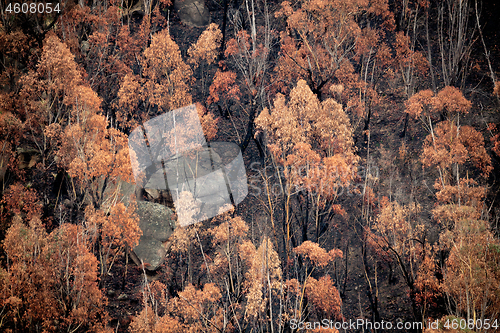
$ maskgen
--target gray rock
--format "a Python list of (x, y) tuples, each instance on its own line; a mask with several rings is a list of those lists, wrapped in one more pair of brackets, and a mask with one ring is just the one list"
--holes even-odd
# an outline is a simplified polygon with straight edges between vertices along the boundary
[(161, 242), (166, 242), (175, 229), (175, 223), (171, 218), (173, 211), (167, 207), (156, 203), (140, 201), (137, 204), (137, 208), (136, 212), (140, 219), (139, 226), (143, 233), (143, 237), (151, 237)]
[(152, 271), (156, 270), (164, 261), (167, 249), (164, 244), (175, 230), (175, 221), (172, 220), (172, 212), (168, 207), (155, 203), (139, 201), (136, 212), (140, 220), (139, 225), (143, 233), (138, 244), (132, 251), (131, 256), (135, 263), (139, 265), (144, 262), (146, 270)]
[(160, 191), (156, 190), (158, 189), (146, 188), (145, 191), (151, 199), (155, 199), (153, 200), (159, 199), (160, 195)]
[(82, 41), (82, 42), (80, 46), (81, 48), (81, 52), (86, 55), (89, 52), (90, 48), (90, 43), (87, 41)]
[[(164, 261), (166, 253), (166, 249), (161, 242), (157, 240), (152, 237), (146, 237), (142, 236), (137, 247), (134, 248), (133, 252), (136, 256), (136, 258), (132, 257), (137, 264), (144, 263), (146, 269), (150, 271), (156, 270)], [(137, 258), (139, 262), (136, 262)]]
[(202, 27), (207, 26), (210, 22), (210, 14), (207, 8), (202, 0), (179, 0), (175, 1), (174, 6), (177, 11), (182, 22), (190, 26), (198, 27)]

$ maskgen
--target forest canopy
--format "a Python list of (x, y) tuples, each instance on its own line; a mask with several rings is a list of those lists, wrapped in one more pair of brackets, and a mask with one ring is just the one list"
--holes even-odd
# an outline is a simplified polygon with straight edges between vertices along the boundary
[[(500, 49), (498, 42), (500, 7), (494, 1), (448, 0), (301, 0), (297, 1), (239, 0), (204, 1), (198, 0), (62, 0), (54, 3), (0, 2), (0, 332), (295, 332), (294, 323), (357, 320), (416, 324), (408, 332), (490, 332), (500, 330), (500, 217), (498, 172), (500, 157)], [(167, 174), (146, 169), (144, 182), (133, 177), (138, 152), (130, 148), (134, 130), (139, 133), (153, 164), (164, 169), (181, 161), (184, 172), (193, 178), (218, 171), (229, 196), (217, 215), (197, 223), (184, 223), (202, 210), (204, 202), (190, 192), (170, 193)], [(189, 105), (195, 117), (174, 128), (180, 135), (158, 131), (157, 148), (146, 135), (148, 123)], [(248, 189), (245, 199), (235, 197), (224, 168), (241, 152)], [(164, 161), (157, 152), (184, 144), (182, 137), (194, 136), (199, 119), (205, 148), (174, 154)], [(217, 201), (216, 184), (208, 182), (194, 192)], [(216, 142), (230, 143), (234, 150), (218, 151)], [(165, 188), (150, 186), (156, 176), (165, 183)], [(344, 330), (330, 327), (313, 331), (339, 332)]]

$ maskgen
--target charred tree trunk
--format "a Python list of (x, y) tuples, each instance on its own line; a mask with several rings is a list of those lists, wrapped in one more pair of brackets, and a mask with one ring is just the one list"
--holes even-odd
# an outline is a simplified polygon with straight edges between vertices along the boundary
[(248, 122), (246, 135), (244, 141), (241, 143), (240, 147), (242, 152), (242, 155), (246, 149), (247, 148), (250, 141), (253, 137), (254, 127), (254, 122), (256, 115), (256, 104), (253, 100), (251, 108)]
[(223, 9), (224, 13), (223, 14), (222, 33), (222, 38), (219, 56), (219, 60), (225, 59), (224, 58), (224, 54), (226, 38), (227, 32), (226, 31), (228, 10), (228, 6), (229, 0), (224, 0), (224, 5)]
[(404, 125), (404, 128), (401, 134), (400, 133), (400, 138), (405, 138), (406, 136), (408, 124), (409, 119), (409, 115), (410, 114), (406, 113)]

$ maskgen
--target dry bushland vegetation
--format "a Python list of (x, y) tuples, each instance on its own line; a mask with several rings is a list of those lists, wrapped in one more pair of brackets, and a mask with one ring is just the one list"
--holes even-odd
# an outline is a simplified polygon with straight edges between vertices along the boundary
[[(170, 1), (123, 0), (81, 1), (62, 0), (59, 13), (29, 14), (9, 12), (8, 4), (0, 4), (0, 331), (14, 332), (291, 332), (290, 321), (350, 320), (358, 319), (428, 322), (440, 318), (461, 318), (473, 323), (472, 331), (485, 332), (474, 324), (500, 318), (500, 261), (498, 175), (500, 147), (499, 116), (500, 86), (496, 80), (500, 54), (494, 39), (497, 27), (486, 25), (488, 3), (459, 0), (432, 1), (344, 0), (277, 1), (259, 0), (207, 2), (214, 22), (204, 28), (191, 28), (179, 20)], [(177, 228), (169, 240), (166, 261), (153, 276), (143, 266), (130, 265), (128, 257), (142, 235), (135, 200), (119, 201), (120, 184), (134, 182), (127, 137), (133, 129), (156, 116), (195, 102), (206, 139), (236, 142), (244, 153), (250, 195), (237, 207), (200, 224)]]

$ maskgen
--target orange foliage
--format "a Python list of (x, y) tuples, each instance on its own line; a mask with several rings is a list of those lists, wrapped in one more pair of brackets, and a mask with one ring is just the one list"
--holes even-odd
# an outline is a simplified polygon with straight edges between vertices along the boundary
[(465, 178), (467, 179), (460, 178), (458, 173), (461, 167), (471, 165), (475, 167), (481, 171), (484, 178), (492, 171), (491, 160), (484, 147), (484, 140), (482, 135), (473, 128), (469, 126), (462, 126), (458, 128), (452, 121), (443, 121), (436, 126), (433, 133), (428, 135), (424, 143), (424, 148), (421, 157), (423, 164), (428, 167), (436, 167), (439, 171), (439, 179), (436, 180), (435, 187), (438, 191), (437, 196), (439, 201), (443, 203), (460, 203), (469, 205), (474, 201), (476, 206), (480, 203), (484, 195), (484, 189), (470, 186), (478, 184), (473, 179)]
[(160, 315), (158, 309), (161, 307), (149, 305), (151, 300), (155, 304), (158, 300), (153, 299), (155, 281), (151, 286), (152, 292), (146, 293), (149, 298), (141, 312), (133, 319), (129, 329), (133, 333), (148, 333), (152, 332), (156, 333), (197, 332), (220, 332), (224, 325), (227, 330), (233, 326), (224, 321), (223, 312), (217, 305), (222, 296), (218, 287), (212, 283), (205, 284), (203, 289), (197, 290), (193, 285), (189, 284), (179, 293), (177, 297), (171, 299), (167, 302), (160, 302), (166, 314)]
[[(189, 266), (177, 290), (158, 282), (144, 282), (144, 305), (129, 327), (131, 332), (186, 332), (267, 331), (271, 324), (283, 331), (290, 319), (327, 318), (342, 320), (342, 299), (330, 275), (324, 274), (343, 251), (336, 249), (325, 251), (318, 240), (337, 214), (347, 215), (336, 201), (342, 190), (354, 182), (358, 160), (352, 133), (366, 112), (368, 129), (369, 117), (383, 101), (381, 84), (397, 85), (392, 94), (405, 90), (407, 115), (421, 120), (429, 133), (424, 142), (421, 163), (440, 172), (435, 184), (437, 203), (431, 214), (445, 231), (439, 242), (445, 257), (443, 267), (438, 267), (433, 257), (436, 248), (428, 245), (427, 230), (417, 215), (421, 207), (413, 204), (403, 206), (386, 198), (379, 201), (380, 213), (365, 230), (368, 245), (381, 257), (400, 266), (412, 297), (425, 312), (444, 291), (458, 315), (477, 318), (496, 318), (500, 313), (499, 242), (483, 218), (486, 189), (468, 175), (477, 170), (485, 179), (494, 170), (481, 133), (459, 122), (471, 109), (473, 104), (456, 87), (446, 86), (438, 92), (423, 90), (412, 96), (417, 80), (425, 77), (429, 62), (415, 46), (422, 36), (408, 26), (414, 17), (415, 27), (422, 25), (419, 9), (430, 10), (428, 0), (405, 1), (401, 4), (384, 0), (305, 0), (281, 2), (274, 16), (283, 20), (285, 30), (277, 33), (270, 28), (267, 3), (255, 2), (244, 19), (235, 12), (233, 25), (234, 37), (228, 40), (225, 52), (227, 59), (214, 69), (223, 33), (212, 23), (187, 50), (185, 59), (171, 34), (163, 11), (172, 1), (106, 1), (65, 1), (60, 15), (22, 17), (23, 31), (18, 30), (19, 16), (0, 22), (0, 181), (5, 187), (1, 194), (0, 212), (5, 268), (0, 268), (0, 328), (4, 330), (58, 332), (106, 331), (106, 300), (98, 286), (99, 270), (103, 280), (121, 253), (137, 244), (141, 234), (134, 204), (116, 203), (116, 196), (106, 197), (105, 188), (132, 179), (126, 133), (158, 114), (193, 103), (195, 76), (202, 72), (207, 104), (240, 106), (244, 110), (231, 119), (239, 136), (241, 123), (247, 125), (242, 151), (254, 134), (254, 123), (263, 136), (279, 179), (268, 187), (281, 184), (283, 206), (267, 191), (274, 243), (266, 233), (258, 239), (245, 220), (232, 210), (211, 220), (208, 231), (201, 224), (177, 228), (171, 239), (171, 253)], [(43, 213), (52, 214), (53, 201), (60, 204), (74, 207), (79, 225), (63, 223), (49, 234), (40, 220)], [(37, 149), (41, 161), (31, 170), (16, 171), (16, 148)], [(201, 103), (195, 105), (207, 142), (217, 137), (217, 120)], [(271, 49), (276, 35), (281, 39), (273, 78), (269, 77)], [(56, 199), (48, 192), (58, 173), (65, 177)], [(193, 198), (185, 197), (184, 208), (175, 214), (189, 216), (196, 209)], [(377, 194), (368, 184), (362, 200), (375, 207)], [(400, 31), (395, 32), (394, 17), (388, 4), (401, 9)], [(256, 115), (269, 100), (269, 89), (284, 92), (273, 97), (273, 105)], [(276, 236), (275, 218), (283, 214), (283, 233)], [(492, 133), (493, 150), (500, 155), (499, 134)], [(278, 247), (286, 248), (286, 267), (282, 268)], [(399, 153), (407, 162), (412, 156), (404, 143)], [(444, 63), (437, 77), (449, 81)], [(308, 240), (313, 223), (316, 228), (316, 243)], [(192, 276), (196, 261), (202, 262), (199, 276)], [(132, 17), (132, 4), (144, 17)], [(442, 268), (443, 282), (437, 280), (436, 272)], [(496, 83), (493, 94), (500, 95), (500, 86)], [(35, 184), (43, 173), (43, 185)], [(187, 119), (189, 125), (199, 119)]]
[(216, 137), (218, 129), (217, 125), (218, 121), (218, 118), (214, 118), (213, 114), (208, 112), (204, 106), (200, 103), (196, 103), (197, 114), (200, 121), (205, 138), (207, 141), (211, 141)]
[(428, 115), (430, 110), (432, 112), (432, 102), (433, 94), (432, 90), (428, 89), (427, 90), (423, 90), (412, 96), (404, 103), (406, 107), (405, 112), (409, 114), (415, 118), (419, 117), (421, 114)]
[(391, 66), (391, 68), (396, 67), (403, 75), (403, 81), (407, 84), (409, 83), (411, 78), (405, 73), (409, 68), (412, 74), (425, 75), (428, 69), (429, 65), (427, 60), (424, 56), (422, 52), (414, 51), (414, 47), (413, 47), (409, 36), (402, 31), (398, 31), (396, 34), (396, 38), (394, 47), (396, 54), (394, 61), (395, 66)]
[(122, 253), (125, 248), (134, 248), (138, 243), (142, 232), (139, 226), (139, 218), (135, 213), (136, 205), (131, 204), (127, 207), (122, 203), (117, 203), (111, 207), (108, 216), (103, 210), (96, 210), (89, 205), (85, 210), (85, 227), (90, 239), (92, 243), (99, 241), (99, 256), (101, 260), (101, 275), (110, 271), (117, 256)]
[(432, 307), (437, 305), (437, 300), (438, 296), (442, 293), (442, 287), (440, 283), (436, 277), (437, 266), (434, 260), (426, 255), (422, 261), (419, 267), (415, 281), (415, 286), (417, 290), (416, 297), (416, 301), (423, 309), (422, 313), (422, 317), (425, 317), (425, 312), (428, 307)]
[[(386, 33), (394, 29), (394, 16), (389, 10), (388, 1), (356, 1), (320, 0), (314, 1), (282, 2), (280, 10), (274, 16), (286, 19), (286, 31), (280, 32), (281, 49), (277, 66), (278, 78), (276, 84), (287, 90), (287, 85), (300, 79), (304, 79), (314, 92), (320, 96), (326, 93), (330, 84), (340, 82), (345, 88), (342, 95), (345, 103), (359, 118), (364, 115), (366, 107), (372, 102), (378, 103), (379, 99), (372, 80), (365, 75), (365, 71), (376, 71), (378, 76), (389, 63), (391, 56), (387, 44), (383, 42)], [(362, 18), (368, 18), (373, 24), (367, 26), (361, 23)]]
[(199, 66), (200, 62), (204, 59), (209, 65), (215, 62), (222, 37), (222, 33), (219, 29), (217, 24), (212, 23), (203, 32), (198, 39), (196, 43), (191, 46), (188, 50), (188, 54), (191, 58), (189, 59), (189, 63), (194, 65), (195, 67)]
[(218, 309), (216, 305), (218, 300), (222, 297), (220, 290), (214, 283), (206, 283), (203, 288), (203, 290), (198, 290), (192, 285), (187, 285), (182, 292), (167, 305), (169, 309), (172, 313), (183, 316), (183, 321), (191, 330), (196, 331), (197, 326), (199, 330), (206, 325), (206, 316), (211, 314), (216, 315)]
[[(302, 238), (301, 242), (306, 240), (307, 227), (310, 222), (307, 216), (313, 216), (316, 229), (316, 242), (320, 235), (320, 224), (335, 214), (344, 214), (343, 208), (334, 203), (344, 186), (349, 186), (354, 180), (359, 158), (355, 153), (353, 137), (353, 131), (349, 118), (340, 104), (330, 98), (320, 102), (317, 96), (313, 93), (304, 80), (299, 80), (296, 87), (292, 90), (288, 102), (284, 95), (278, 94), (274, 102), (274, 106), (270, 111), (266, 108), (262, 111), (255, 121), (257, 128), (265, 132), (267, 146), (277, 167), (282, 170), (285, 182), (283, 186), (286, 198), (286, 204), (283, 225), (283, 231), (286, 235), (285, 246), (288, 256), (291, 250), (291, 236), (294, 232), (289, 213), (292, 199), (300, 205), (304, 205), (304, 211), (311, 211), (305, 216), (299, 216), (299, 226), (302, 230)], [(294, 196), (295, 191), (300, 195)]]
[(189, 93), (189, 84), (193, 81), (191, 68), (182, 60), (179, 48), (166, 29), (152, 36), (150, 47), (144, 50), (143, 70), (142, 74), (145, 79), (142, 98), (148, 99), (150, 104), (156, 106), (162, 110), (167, 111), (185, 106), (191, 104), (191, 96)]
[(121, 127), (128, 129), (133, 129), (138, 125), (138, 121), (141, 120), (139, 117), (134, 117), (135, 111), (139, 108), (139, 104), (141, 101), (141, 85), (140, 81), (137, 76), (130, 74), (126, 74), (123, 79), (119, 90), (117, 94), (118, 100), (117, 104), (118, 109), (117, 114), (117, 120)]
[[(150, 45), (144, 51), (141, 57), (141, 75), (127, 74), (122, 81), (118, 93), (118, 100), (117, 105), (118, 109), (117, 118), (120, 126), (127, 129), (136, 127), (139, 123), (148, 119), (151, 114), (161, 113), (192, 104), (192, 98), (189, 92), (189, 84), (194, 82), (192, 70), (182, 59), (178, 45), (173, 41), (167, 29), (152, 35)], [(140, 118), (136, 116), (140, 102), (146, 111)]]
[(421, 235), (424, 228), (422, 225), (417, 226), (410, 222), (420, 208), (413, 204), (409, 206), (402, 206), (396, 202), (392, 202), (381, 208), (380, 213), (372, 227), (375, 234), (372, 238), (376, 245), (385, 250), (390, 257), (393, 251), (399, 255), (411, 258), (414, 256), (412, 254), (415, 250), (413, 242)]
[(239, 216), (235, 216), (231, 218), (228, 213), (225, 213), (221, 216), (217, 216), (215, 220), (222, 220), (223, 222), (218, 225), (210, 230), (210, 232), (213, 236), (213, 244), (225, 244), (229, 241), (236, 241), (245, 237), (249, 229), (243, 219)]
[(35, 135), (32, 139), (40, 136), (42, 140), (37, 146), (46, 147), (46, 137), (42, 135), (45, 127), (55, 123), (61, 124), (68, 119), (74, 120), (80, 117), (85, 117), (98, 111), (101, 103), (100, 99), (83, 80), (83, 75), (75, 61), (73, 56), (66, 44), (60, 41), (58, 37), (49, 33), (45, 40), (40, 61), (36, 71), (30, 71), (20, 80), (23, 86), (19, 96), (23, 102), (23, 107), (21, 113), (25, 121), (25, 126)]
[(412, 96), (404, 103), (406, 107), (405, 112), (416, 118), (423, 116), (430, 117), (436, 114), (441, 113), (445, 114), (451, 117), (461, 114), (467, 114), (472, 105), (470, 101), (465, 98), (459, 89), (451, 86), (446, 86), (435, 95), (431, 90), (423, 90)]
[(420, 316), (424, 316), (429, 307), (433, 306), (441, 291), (441, 287), (436, 277), (437, 267), (433, 258), (437, 249), (427, 241), (427, 226), (418, 222), (418, 214), (420, 210), (420, 206), (413, 203), (407, 206), (402, 206), (396, 202), (388, 202), (384, 199), (380, 212), (370, 230), (367, 227), (367, 243), (376, 253), (387, 261), (396, 263), (399, 267), (408, 289), (413, 311), (416, 317), (418, 307), (420, 311)]
[[(347, 185), (352, 179), (353, 170), (355, 170), (358, 158), (354, 153), (352, 130), (349, 119), (340, 105), (332, 99), (328, 99), (320, 103), (304, 80), (300, 80), (290, 94), (290, 99), (287, 104), (284, 95), (278, 94), (274, 102), (274, 107), (270, 113), (268, 109), (264, 109), (256, 120), (256, 126), (266, 132), (268, 148), (279, 163), (286, 166), (286, 176), (291, 184), (303, 187), (312, 191), (316, 191), (324, 196), (334, 197), (339, 185)], [(305, 170), (305, 174), (298, 171)]]
[[(253, 21), (251, 26), (250, 33), (236, 25), (235, 37), (230, 39), (227, 43), (225, 54), (235, 66), (243, 77), (239, 87), (230, 89), (238, 94), (240, 90), (252, 97), (254, 101), (248, 105), (253, 111), (255, 108), (255, 99), (264, 97), (265, 84), (267, 84), (268, 57), (270, 52), (270, 33), (269, 21), (263, 26), (255, 27), (255, 21)], [(226, 69), (226, 62), (222, 62), (218, 64), (222, 71)], [(263, 15), (268, 15), (267, 10), (264, 5), (263, 10), (267, 12)], [(250, 14), (254, 16), (255, 12)], [(223, 76), (232, 76), (233, 74)]]
[(247, 273), (245, 274), (246, 280), (244, 284), (244, 289), (247, 300), (245, 311), (245, 320), (263, 321), (265, 317), (265, 311), (268, 307), (270, 301), (269, 297), (276, 294), (279, 290), (282, 276), (279, 257), (270, 239), (265, 237), (257, 249), (249, 240), (240, 246), (240, 255), (248, 267)]
[(338, 257), (342, 258), (343, 254), (341, 250), (337, 249), (333, 249), (328, 252), (321, 247), (316, 243), (309, 241), (305, 241), (298, 247), (294, 248), (294, 250), (297, 254), (301, 254), (308, 258), (315, 265), (322, 267), (326, 266), (329, 262), (333, 262)]
[(490, 140), (493, 144), (493, 150), (499, 157), (500, 155), (500, 133), (497, 132), (496, 131), (496, 125), (491, 123), (488, 124), (488, 128), (486, 129), (495, 133), (496, 132), (496, 134), (491, 136)]
[(2, 200), (0, 202), (3, 206), (0, 214), (2, 225), (2, 229), (6, 228), (7, 217), (15, 215), (20, 215), (28, 220), (30, 220), (36, 217), (39, 218), (42, 212), (42, 206), (34, 189), (28, 188), (19, 183), (17, 183), (9, 186), (7, 190), (3, 194)]
[(9, 271), (1, 270), (0, 295), (0, 301), (7, 310), (6, 314), (19, 328), (30, 329), (36, 326), (43, 327), (46, 332), (75, 331), (83, 331), (102, 332), (103, 326), (99, 323), (106, 321), (106, 314), (101, 308), (107, 303), (98, 287), (97, 278), (97, 259), (89, 250), (87, 235), (82, 227), (68, 224), (64, 224), (48, 235), (37, 218), (31, 219), (28, 226), (22, 223), (21, 218), (17, 217), (8, 232), (3, 244), (9, 259)]
[(113, 128), (108, 128), (108, 123), (105, 117), (97, 114), (93, 114), (66, 128), (61, 135), (61, 147), (57, 153), (60, 166), (67, 170), (69, 175), (75, 179), (79, 193), (84, 194), (84, 200), (88, 199), (96, 208), (100, 208), (105, 203), (102, 191), (102, 187), (107, 183), (116, 182), (120, 179), (126, 181), (130, 181), (132, 176), (128, 147), (127, 137), (121, 132)]
[(145, 306), (137, 316), (133, 320), (129, 327), (129, 332), (134, 333), (175, 333), (185, 331), (186, 327), (180, 323), (177, 319), (167, 316), (158, 317), (154, 310), (149, 306)]
[(228, 71), (223, 72), (223, 71), (218, 70), (215, 75), (212, 84), (209, 89), (210, 91), (210, 96), (207, 101), (207, 104), (216, 103), (221, 99), (227, 101), (232, 99), (239, 100), (240, 91), (238, 86), (235, 83), (236, 77), (236, 73)]
[[(238, 276), (243, 273), (243, 268), (240, 264), (238, 256), (245, 258), (247, 255), (241, 251), (242, 247), (249, 244), (253, 255), (255, 248), (248, 240), (247, 233), (249, 228), (245, 221), (240, 216), (234, 215), (234, 210), (232, 209), (227, 212), (214, 218), (214, 222), (219, 224), (208, 230), (209, 234), (212, 235), (212, 245), (215, 251), (213, 260), (209, 265), (209, 271), (222, 281), (230, 281), (231, 288), (236, 293), (240, 292), (242, 287), (242, 283), (241, 279), (234, 280), (232, 274)], [(222, 284), (218, 287), (222, 287)]]
[(497, 286), (500, 282), (500, 241), (491, 233), (487, 222), (466, 217), (454, 220), (455, 227), (452, 231), (448, 231), (441, 235), (441, 242), (444, 248), (448, 249), (450, 253), (445, 266), (443, 288), (446, 293), (452, 297), (457, 308), (457, 313), (465, 317), (497, 319), (500, 312), (500, 297)]
[[(136, 63), (137, 59), (142, 53), (147, 46), (151, 32), (151, 25), (148, 19), (142, 21), (140, 25), (135, 34), (131, 34), (132, 27), (129, 25), (124, 25), (120, 26), (116, 39), (116, 43), (120, 52), (119, 52), (123, 62), (126, 66), (131, 67)], [(126, 72), (130, 72), (129, 68)], [(95, 43), (96, 45), (99, 43)]]
[[(179, 48), (166, 29), (152, 35), (150, 44), (144, 51), (140, 57), (140, 76), (129, 73), (123, 77), (117, 95), (116, 106), (118, 127), (125, 129), (132, 129), (156, 114), (165, 112), (192, 104), (192, 97), (190, 93), (190, 87), (195, 81), (193, 72), (203, 60), (208, 64), (212, 64), (216, 55), (221, 33), (216, 24), (211, 24), (201, 35), (196, 43), (191, 46), (188, 51), (190, 57), (187, 61), (189, 65), (184, 62)], [(216, 121), (213, 116), (204, 109), (201, 104), (197, 103), (198, 112), (208, 140), (215, 136), (216, 128)], [(146, 112), (137, 112), (142, 109)]]
[(329, 275), (325, 275), (317, 280), (311, 277), (308, 278), (306, 284), (306, 295), (318, 312), (326, 318), (340, 320), (343, 318), (341, 311), (341, 306), (342, 302), (340, 298), (340, 295)]

